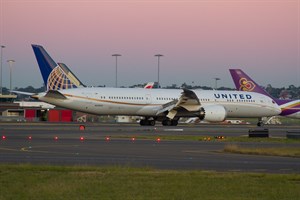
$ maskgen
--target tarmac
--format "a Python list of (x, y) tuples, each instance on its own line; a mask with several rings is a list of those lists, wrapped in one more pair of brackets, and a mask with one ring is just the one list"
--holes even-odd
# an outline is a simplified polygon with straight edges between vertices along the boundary
[[(198, 170), (219, 171), (242, 172), (290, 173), (300, 173), (300, 158), (273, 156), (266, 156), (223, 153), (224, 145), (235, 144), (245, 147), (255, 147), (259, 148), (270, 147), (293, 147), (300, 148), (300, 142), (290, 143), (268, 142), (235, 142), (213, 141), (169, 140), (160, 139), (164, 136), (180, 136), (184, 135), (195, 136), (205, 136), (212, 137), (222, 135), (226, 137), (247, 137), (249, 129), (254, 128), (256, 126), (244, 125), (180, 125), (176, 127), (165, 127), (161, 126), (153, 127), (143, 127), (133, 124), (85, 124), (85, 130), (79, 130), (80, 124), (72, 123), (68, 124), (48, 123), (0, 123), (0, 163), (14, 163), (18, 164), (27, 163), (35, 164), (68, 165), (119, 166), (146, 167), (161, 169), (176, 170)], [(300, 127), (294, 126), (268, 126), (271, 137), (285, 137), (287, 131), (296, 130), (300, 130)], [(154, 136), (155, 139), (142, 139), (144, 136)]]

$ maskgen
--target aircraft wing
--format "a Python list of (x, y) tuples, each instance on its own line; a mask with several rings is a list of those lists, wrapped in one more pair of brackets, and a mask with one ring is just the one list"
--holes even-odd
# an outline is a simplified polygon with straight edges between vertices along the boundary
[(194, 111), (198, 111), (200, 108), (201, 104), (196, 94), (192, 91), (187, 89), (183, 89), (183, 93), (182, 91), (180, 98), (178, 100), (174, 100), (163, 105), (162, 104), (162, 108), (156, 113), (157, 115), (162, 113), (166, 111), (168, 111), (168, 113), (167, 117), (171, 119), (173, 119), (176, 115), (178, 111), (179, 108), (183, 108), (188, 111), (192, 112)]

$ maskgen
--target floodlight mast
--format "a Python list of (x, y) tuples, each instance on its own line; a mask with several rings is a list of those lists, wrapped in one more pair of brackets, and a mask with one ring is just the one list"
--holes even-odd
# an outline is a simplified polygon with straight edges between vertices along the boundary
[(157, 54), (155, 55), (158, 59), (158, 82), (157, 80), (158, 84), (159, 89), (160, 87), (160, 57), (164, 56), (161, 54)]
[(115, 86), (117, 89), (118, 85), (118, 57), (122, 55), (120, 54), (114, 54), (111, 56), (114, 56), (116, 60), (116, 67), (115, 82)]

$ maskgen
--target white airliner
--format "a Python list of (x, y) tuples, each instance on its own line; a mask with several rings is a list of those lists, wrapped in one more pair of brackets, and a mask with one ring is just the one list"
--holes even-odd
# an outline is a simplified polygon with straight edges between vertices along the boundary
[(79, 80), (64, 64), (60, 63), (56, 64), (41, 45), (32, 45), (36, 57), (47, 89), (46, 92), (33, 95), (33, 97), (42, 101), (58, 106), (87, 113), (99, 115), (120, 115), (141, 116), (145, 118), (139, 122), (142, 125), (155, 125), (155, 121), (162, 121), (162, 124), (168, 126), (176, 126), (180, 117), (198, 117), (202, 120), (213, 122), (221, 122), (230, 117), (238, 118), (257, 117), (273, 116), (279, 114), (281, 111), (278, 105), (269, 97), (265, 95), (253, 92), (231, 91), (207, 90), (169, 89), (157, 89), (149, 90), (142, 88), (114, 88), (92, 87), (85, 87)]

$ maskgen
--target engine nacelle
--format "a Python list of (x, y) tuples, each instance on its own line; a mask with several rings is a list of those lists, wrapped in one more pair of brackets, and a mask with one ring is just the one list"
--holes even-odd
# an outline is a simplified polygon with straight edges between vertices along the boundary
[(224, 121), (227, 115), (227, 112), (223, 106), (219, 105), (211, 105), (207, 106), (201, 107), (200, 111), (200, 115), (199, 116), (200, 120), (203, 120), (211, 122), (220, 122)]

